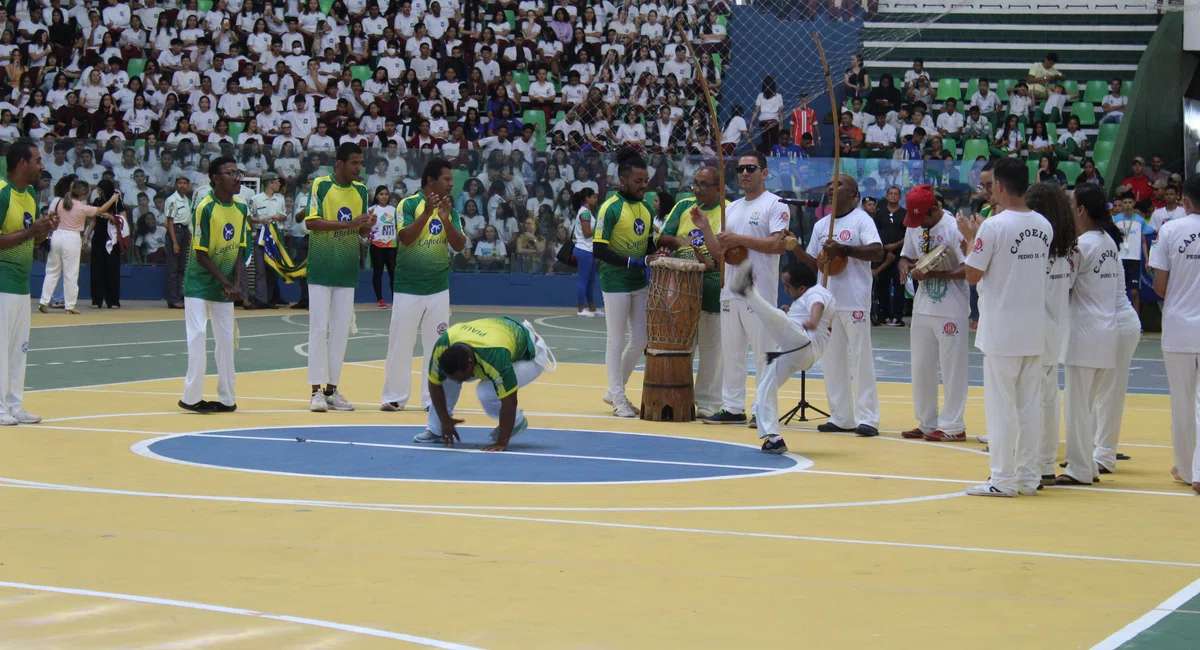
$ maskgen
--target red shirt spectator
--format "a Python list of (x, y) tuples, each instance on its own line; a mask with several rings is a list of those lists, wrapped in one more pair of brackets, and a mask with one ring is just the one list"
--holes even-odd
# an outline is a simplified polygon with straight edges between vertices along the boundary
[(1121, 184), (1130, 188), (1134, 195), (1135, 201), (1139, 203), (1150, 200), (1153, 196), (1153, 189), (1150, 179), (1144, 174), (1145, 168), (1145, 161), (1141, 156), (1137, 156), (1133, 159), (1132, 168), (1132, 175), (1124, 180)]

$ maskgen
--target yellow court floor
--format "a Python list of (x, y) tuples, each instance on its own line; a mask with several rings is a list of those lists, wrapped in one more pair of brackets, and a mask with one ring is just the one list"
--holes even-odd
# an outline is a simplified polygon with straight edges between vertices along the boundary
[[(818, 433), (809, 423), (784, 430), (793, 457), (778, 460), (757, 452), (756, 432), (743, 428), (614, 419), (600, 399), (605, 381), (603, 365), (565, 362), (519, 394), (532, 426), (503, 457), (477, 451), (491, 425), (467, 390), (458, 410), (466, 416), (465, 444), (459, 450), (414, 449), (424, 412), (378, 412), (383, 362), (348, 363), (340, 385), (360, 409), (352, 413), (309, 414), (303, 368), (239, 373), (237, 413), (195, 416), (175, 408), (183, 380), (167, 379), (30, 392), (27, 407), (47, 418), (41, 425), (16, 427), (0, 434), (0, 518), (0, 648), (417, 648), (513, 650), (635, 648), (1037, 648), (1196, 647), (1176, 643), (1200, 632), (1199, 613), (1182, 606), (1200, 584), (1200, 519), (1188, 488), (1171, 483), (1168, 398), (1158, 395), (1130, 395), (1121, 449), (1133, 457), (1095, 488), (1047, 488), (1035, 498), (977, 499), (961, 496), (963, 487), (988, 477), (984, 445), (904, 441), (893, 430), (873, 439)], [(912, 416), (908, 385), (881, 383), (884, 427), (908, 427)], [(1182, 621), (1183, 634), (1138, 647), (1138, 632)], [(971, 388), (967, 431), (983, 433), (982, 391)], [(809, 397), (823, 405), (822, 382), (809, 380)], [(799, 396), (795, 381), (780, 396), (785, 408)]]

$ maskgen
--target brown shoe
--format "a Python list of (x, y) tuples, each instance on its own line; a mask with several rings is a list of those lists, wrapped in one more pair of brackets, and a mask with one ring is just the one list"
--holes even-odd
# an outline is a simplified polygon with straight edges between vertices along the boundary
[(940, 430), (937, 430), (924, 436), (925, 441), (944, 442), (961, 442), (966, 441), (966, 435), (965, 431), (957, 434), (948, 434)]
[(906, 431), (901, 432), (901, 437), (907, 439), (921, 439), (925, 437), (925, 434), (918, 428), (914, 428), (914, 429)]

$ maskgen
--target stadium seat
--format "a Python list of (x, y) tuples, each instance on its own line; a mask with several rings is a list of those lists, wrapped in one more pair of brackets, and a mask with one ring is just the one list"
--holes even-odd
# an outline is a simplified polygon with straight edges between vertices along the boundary
[(373, 71), (369, 65), (358, 65), (354, 66), (350, 66), (351, 73), (353, 79), (357, 79), (364, 83), (370, 79), (373, 73)]
[(239, 137), (244, 131), (246, 123), (239, 121), (228, 121), (229, 130), (229, 134), (235, 144), (238, 143)]
[(1017, 79), (1000, 79), (994, 89), (1001, 101), (1007, 102), (1009, 98), (1008, 94), (1008, 90), (1017, 84)]
[(1100, 124), (1099, 127), (1098, 141), (1115, 141), (1120, 130), (1120, 124)]
[(130, 78), (137, 76), (139, 77), (143, 74), (146, 61), (144, 58), (135, 58), (129, 60), (126, 72)]
[(528, 71), (514, 71), (514, 80), (517, 84), (522, 94), (527, 94), (530, 87), (530, 77)]
[(320, 9), (323, 14), (328, 15), (334, 3), (334, 0), (318, 0), (318, 4)]
[(961, 160), (969, 163), (975, 161), (979, 156), (983, 156), (985, 159), (990, 158), (988, 140), (981, 138), (967, 140), (964, 145)]
[(711, 55), (715, 70), (716, 69), (720, 69), (722, 65), (722, 55), (715, 53)]
[(1029, 170), (1029, 181), (1031, 184), (1037, 182), (1037, 174), (1040, 161), (1040, 157), (1037, 159), (1030, 159), (1026, 161), (1028, 172)]
[(452, 195), (457, 196), (460, 194), (465, 183), (469, 179), (470, 175), (469, 171), (465, 169), (452, 169), (453, 179), (453, 186)]
[(1093, 159), (1098, 165), (1101, 161), (1106, 163), (1110, 161), (1112, 156), (1115, 145), (1115, 141), (1097, 141), (1093, 150)]
[(554, 120), (556, 124), (566, 119), (566, 112), (561, 110), (556, 113)]
[(1131, 93), (1133, 86), (1133, 81), (1126, 81), (1122, 85), (1121, 97), (1129, 97)]
[(962, 96), (959, 78), (940, 78), (937, 83), (937, 89), (936, 100), (943, 101), (950, 99), (961, 100)]
[(546, 129), (545, 116), (544, 112), (540, 110), (525, 110), (522, 116), (522, 124), (535, 124), (536, 128), (535, 133), (545, 133)]
[(1103, 99), (1108, 93), (1109, 88), (1106, 82), (1098, 80), (1087, 81), (1083, 96), (1081, 100), (1086, 102), (1097, 103), (1101, 103)]
[(677, 203), (687, 199), (695, 198), (693, 193), (685, 192), (681, 192), (676, 195), (676, 199)]
[(1106, 161), (1096, 161), (1095, 164), (1097, 172), (1101, 177), (1107, 180), (1107, 177), (1109, 165), (1109, 161), (1105, 160)]
[(1058, 138), (1057, 129), (1057, 125), (1053, 123), (1046, 123), (1047, 134), (1052, 143), (1057, 144)]
[(721, 25), (722, 26), (726, 26), (727, 24), (727, 17), (724, 15), (719, 15), (717, 19), (717, 24)]
[(202, 14), (206, 13), (211, 10), (214, 4), (213, 0), (198, 0), (197, 5), (198, 11)]
[(979, 78), (972, 78), (967, 81), (967, 85), (963, 92), (963, 97), (968, 101), (978, 90), (978, 86)]
[(1067, 180), (1068, 185), (1074, 185), (1076, 180), (1082, 171), (1081, 164), (1074, 161), (1063, 161), (1058, 163), (1058, 169), (1063, 172)]
[(1090, 126), (1094, 126), (1097, 122), (1095, 112), (1095, 106), (1090, 102), (1076, 102), (1072, 105), (1071, 114), (1079, 119), (1080, 125), (1085, 127)]
[(945, 136), (943, 139), (943, 145), (944, 149), (950, 152), (956, 160), (958, 157), (958, 143), (956, 138)]
[(516, 32), (516, 16), (514, 11), (509, 9), (505, 9), (504, 12), (510, 27), (513, 32)]
[(1079, 91), (1078, 82), (1073, 80), (1064, 80), (1061, 82), (1068, 96), (1077, 94)]
[[(649, 191), (644, 192), (644, 198), (643, 200), (648, 207), (653, 211), (655, 197), (657, 196), (657, 192)], [(657, 214), (652, 214), (651, 217), (657, 217)]]

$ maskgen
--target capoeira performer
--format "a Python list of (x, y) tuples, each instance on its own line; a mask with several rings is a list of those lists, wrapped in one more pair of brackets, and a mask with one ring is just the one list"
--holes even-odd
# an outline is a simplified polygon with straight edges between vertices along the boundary
[(491, 432), (489, 445), (483, 451), (505, 451), (511, 438), (528, 428), (528, 422), (518, 404), (518, 390), (530, 384), (545, 371), (555, 371), (556, 362), (545, 341), (536, 333), (528, 322), (522, 324), (510, 318), (486, 318), (450, 326), (437, 340), (433, 347), (428, 379), (431, 405), (426, 433), (431, 435), (416, 437), (418, 442), (439, 440), (448, 446), (461, 439), (455, 427), (464, 420), (454, 418), (454, 410), (464, 383), (480, 379), (477, 394), (485, 414), (499, 421), (498, 426)]
[(1200, 395), (1197, 391), (1200, 378), (1200, 213), (1200, 175), (1192, 175), (1183, 184), (1183, 203), (1188, 215), (1164, 224), (1150, 258), (1150, 266), (1155, 269), (1154, 286), (1156, 292), (1164, 298), (1161, 345), (1170, 391), (1172, 411), (1172, 440), (1176, 465), (1171, 471), (1175, 479), (1190, 485), (1195, 492), (1200, 493), (1200, 457), (1198, 453), (1196, 404)]
[(820, 359), (828, 342), (834, 315), (834, 297), (828, 290), (818, 284), (816, 275), (810, 267), (798, 262), (791, 263), (781, 276), (786, 293), (794, 301), (786, 313), (776, 308), (759, 294), (752, 277), (751, 261), (742, 263), (729, 288), (731, 292), (743, 298), (778, 350), (766, 353), (767, 368), (758, 378), (755, 411), (763, 452), (781, 455), (789, 450), (781, 436), (778, 413), (778, 389), (796, 373), (809, 369)]
[[(964, 416), (967, 396), (969, 293), (961, 249), (962, 237), (954, 217), (944, 211), (942, 202), (935, 194), (930, 184), (916, 186), (907, 194), (905, 223), (906, 229), (899, 270), (902, 278), (910, 273), (919, 283), (910, 327), (911, 367), (914, 407), (919, 426), (901, 434), (903, 438), (945, 442), (960, 442), (966, 439)], [(922, 272), (912, 268), (915, 262), (939, 246), (946, 246), (950, 270)], [(940, 416), (938, 409), (938, 377), (939, 365), (945, 397)]]

